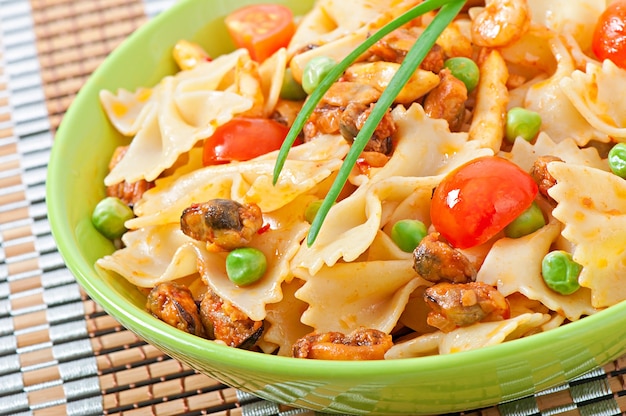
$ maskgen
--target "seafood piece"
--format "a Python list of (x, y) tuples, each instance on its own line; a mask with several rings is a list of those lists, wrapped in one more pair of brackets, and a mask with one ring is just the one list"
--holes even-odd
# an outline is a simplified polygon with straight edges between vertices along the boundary
[[(376, 58), (386, 62), (402, 63), (406, 55), (418, 38), (424, 29), (413, 26), (411, 27), (403, 27), (393, 31), (377, 42), (367, 51)], [(428, 53), (420, 65), (421, 69), (436, 73), (442, 69), (445, 58), (443, 49), (440, 45), (435, 44)]]
[(393, 345), (392, 336), (376, 329), (359, 328), (347, 335), (339, 332), (313, 333), (305, 336), (295, 342), (292, 349), (292, 353), (295, 358), (301, 358), (335, 360), (376, 360), (383, 359), (385, 352)]
[[(352, 142), (364, 124), (367, 118), (372, 111), (373, 105), (363, 104), (357, 101), (351, 103), (346, 99), (346, 106), (319, 105), (313, 112), (303, 129), (304, 137), (304, 141), (309, 141), (319, 134), (341, 134), (348, 142)], [(393, 147), (392, 137), (396, 130), (396, 126), (389, 110), (383, 117), (376, 128), (364, 150), (379, 152), (389, 156), (392, 153)]]
[(453, 75), (449, 69), (444, 69), (439, 72), (440, 82), (426, 97), (424, 104), (425, 113), (432, 118), (444, 119), (448, 122), (450, 130), (454, 132), (460, 131), (465, 121), (466, 107), (466, 102), (468, 98), (468, 92), (464, 83)]
[(313, 139), (318, 135), (323, 134), (335, 134), (339, 133), (339, 120), (343, 111), (341, 107), (326, 105), (318, 105), (314, 110), (303, 128), (304, 141), (307, 142)]
[(461, 252), (453, 247), (441, 237), (439, 233), (433, 232), (422, 239), (420, 243), (413, 252), (414, 262), (414, 269), (424, 279), (434, 283), (437, 283), (445, 281), (455, 283), (467, 283), (475, 280), (477, 272), (475, 268), (466, 256)]
[[(138, 202), (146, 191), (154, 186), (154, 182), (150, 182), (143, 179), (133, 182), (122, 181), (106, 187), (106, 195), (112, 197), (116, 197), (131, 207)], [(114, 166), (122, 160), (128, 149), (128, 146), (118, 146), (115, 150), (109, 164), (109, 170), (112, 170)]]
[[(341, 134), (348, 142), (352, 143), (359, 132), (362, 128), (374, 107), (374, 104), (366, 106), (355, 103), (350, 103), (341, 114), (339, 121), (339, 129)], [(364, 150), (367, 151), (379, 152), (385, 155), (391, 155), (393, 148), (392, 136), (396, 133), (396, 126), (389, 111), (383, 117), (371, 137)]]
[(251, 349), (256, 343), (262, 334), (264, 329), (264, 325), (263, 321), (255, 321), (251, 319), (244, 313), (229, 302), (222, 299), (216, 294), (212, 290), (208, 290), (201, 302), (200, 307), (200, 318), (203, 324), (208, 338), (224, 342), (228, 346), (246, 349)]
[[(352, 81), (372, 86), (381, 92), (385, 90), (401, 65), (397, 63), (378, 61), (373, 62), (355, 63), (346, 70), (343, 77), (344, 81)], [(439, 84), (439, 79), (438, 75), (430, 71), (421, 69), (417, 69), (409, 79), (395, 98), (394, 103), (408, 106), (425, 95)]]
[(462, 284), (456, 284), (444, 282), (436, 284), (425, 289), (424, 298), (432, 310), (427, 317), (428, 324), (439, 329), (444, 332), (449, 332), (457, 328), (471, 325), (478, 322), (503, 320), (510, 318), (510, 309), (507, 299), (494, 287), (482, 282), (473, 282)]
[(414, 26), (410, 27), (404, 27), (394, 30), (370, 47), (368, 52), (375, 57), (383, 61), (390, 62), (401, 63), (404, 59), (406, 55), (418, 38), (422, 30)]
[(180, 221), (183, 233), (196, 240), (212, 243), (223, 249), (228, 250), (244, 246), (249, 243), (254, 234), (263, 226), (262, 212), (255, 203), (243, 205), (230, 199), (215, 199), (202, 203), (193, 204), (183, 211)]
[(339, 121), (344, 110), (349, 104), (354, 103), (364, 105), (368, 105), (377, 101), (382, 93), (375, 88), (368, 85), (356, 82), (336, 82), (331, 86), (313, 112), (308, 121), (303, 128), (304, 140), (309, 141), (319, 134), (337, 134), (341, 131)]
[(526, 0), (492, 0), (486, 2), (486, 6), (477, 14), (473, 17), (471, 25), (471, 33), (472, 41), (478, 46), (492, 48), (503, 47), (511, 44), (521, 38), (530, 28), (531, 14), (529, 7)]
[(423, 70), (432, 72), (437, 74), (444, 66), (444, 62), (446, 57), (443, 49), (439, 44), (435, 44), (427, 54), (420, 65), (419, 68)]
[(357, 103), (363, 105), (367, 105), (378, 101), (382, 92), (373, 86), (356, 81), (343, 81), (333, 83), (320, 101), (320, 106), (328, 105), (338, 107), (344, 107), (351, 103)]
[(531, 168), (530, 174), (538, 186), (539, 192), (551, 202), (555, 202), (548, 194), (549, 189), (556, 185), (556, 180), (548, 171), (548, 163), (558, 161), (563, 163), (563, 160), (555, 156), (547, 155), (538, 157)]
[(152, 289), (148, 295), (146, 305), (147, 310), (154, 316), (172, 326), (184, 331), (198, 336), (205, 337), (204, 327), (200, 317), (198, 306), (193, 298), (191, 291), (186, 287), (173, 282), (165, 282), (159, 284)]

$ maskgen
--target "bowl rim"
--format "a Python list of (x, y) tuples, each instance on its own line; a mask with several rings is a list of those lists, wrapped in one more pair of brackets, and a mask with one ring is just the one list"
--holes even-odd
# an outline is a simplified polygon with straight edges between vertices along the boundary
[[(539, 353), (552, 344), (589, 335), (590, 331), (599, 333), (601, 329), (608, 328), (626, 320), (626, 301), (578, 321), (531, 336), (477, 349), (450, 354), (379, 361), (341, 361), (305, 360), (241, 350), (219, 344), (181, 331), (145, 313), (144, 327), (173, 347), (182, 347), (193, 350), (197, 354), (208, 358), (217, 359), (232, 367), (255, 371), (267, 371), (269, 367), (275, 375), (293, 375), (295, 371), (301, 371), (305, 374), (319, 377), (328, 376), (329, 372), (337, 379), (354, 377), (355, 372), (361, 376), (374, 377), (384, 374), (393, 374), (417, 371), (428, 371), (442, 366), (457, 367), (467, 362), (491, 360), (495, 353), (502, 356), (523, 355), (533, 351)], [(63, 167), (63, 153), (71, 136), (67, 129), (80, 118), (80, 109), (88, 103), (88, 95), (94, 87), (96, 78), (103, 76), (120, 58), (131, 44), (149, 38), (162, 22), (172, 18), (197, 0), (180, 0), (133, 32), (108, 56), (85, 83), (68, 109), (57, 131), (51, 152), (46, 183), (46, 201), (51, 231), (66, 265), (89, 296), (99, 304), (109, 314), (117, 318), (126, 327), (137, 318), (123, 303), (117, 302), (107, 293), (111, 291), (102, 280), (93, 278), (93, 266), (82, 259), (65, 212), (66, 207), (63, 199), (55, 196), (63, 194), (61, 186), (53, 179)], [(570, 375), (569, 380), (586, 372), (591, 369), (581, 367), (580, 373)]]

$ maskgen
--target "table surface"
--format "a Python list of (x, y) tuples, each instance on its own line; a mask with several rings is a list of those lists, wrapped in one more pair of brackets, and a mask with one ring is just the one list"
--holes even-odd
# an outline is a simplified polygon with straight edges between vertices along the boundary
[[(277, 405), (236, 390), (198, 373), (143, 342), (108, 315), (83, 292), (65, 266), (51, 235), (45, 207), (45, 185), (46, 167), (56, 128), (81, 85), (112, 49), (146, 21), (171, 5), (175, 0), (0, 0), (0, 415), (99, 415), (103, 414), (154, 415), (198, 414), (258, 416), (308, 414), (314, 413)], [(624, 377), (626, 356), (565, 385), (519, 400), (490, 408), (467, 411), (465, 415), (616, 415), (626, 408)]]

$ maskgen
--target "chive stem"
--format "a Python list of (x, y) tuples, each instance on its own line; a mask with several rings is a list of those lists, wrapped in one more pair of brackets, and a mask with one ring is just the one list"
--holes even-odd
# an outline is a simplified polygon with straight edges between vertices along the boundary
[[(329, 88), (345, 71), (349, 66), (378, 41), (391, 32), (414, 19), (426, 13), (444, 6), (449, 3), (458, 4), (464, 3), (464, 1), (455, 0), (426, 0), (405, 12), (391, 21), (375, 32), (364, 41), (332, 69), (322, 80), (316, 89), (308, 98), (293, 122), (292, 126), (280, 149), (275, 165), (273, 175), (273, 184), (275, 185), (283, 168), (291, 148), (297, 137), (317, 105)], [(439, 34), (443, 29), (443, 27), (439, 27)]]
[(334, 181), (316, 215), (311, 225), (307, 238), (308, 247), (313, 244), (330, 209), (347, 181), (351, 171), (374, 131), (402, 88), (408, 81), (435, 43), (439, 36), (458, 14), (466, 1), (456, 0), (443, 5), (435, 17), (420, 36), (408, 53), (400, 67), (379, 99), (354, 141)]

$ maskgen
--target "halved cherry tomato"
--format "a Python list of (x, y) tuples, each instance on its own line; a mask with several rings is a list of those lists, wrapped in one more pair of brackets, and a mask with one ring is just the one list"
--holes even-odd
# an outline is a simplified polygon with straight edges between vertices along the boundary
[(538, 187), (530, 175), (513, 163), (500, 157), (482, 157), (471, 161), (456, 169), (444, 178), (434, 191), (431, 206), (431, 221), (436, 230), (454, 246), (458, 248), (468, 248), (484, 243), (494, 236), (521, 214), (532, 204), (538, 191)]
[(626, 0), (620, 0), (610, 4), (601, 15), (596, 25), (592, 40), (592, 49), (597, 58), (601, 60), (609, 59), (621, 68), (626, 68)]
[(232, 161), (245, 161), (279, 149), (288, 133), (289, 128), (282, 124), (270, 119), (236, 117), (216, 129), (213, 135), (205, 139), (203, 150), (203, 166), (228, 163)]
[(287, 46), (295, 31), (295, 25), (291, 10), (285, 6), (276, 4), (259, 4), (242, 7), (226, 17), (225, 22), (231, 37), (237, 47), (245, 48), (249, 51), (251, 58), (259, 62), (263, 61), (279, 49)]

